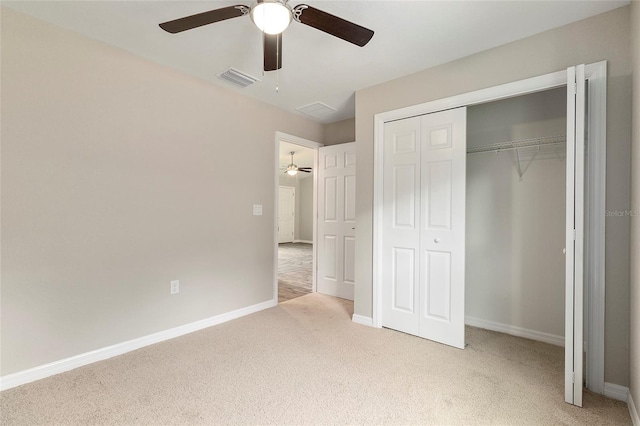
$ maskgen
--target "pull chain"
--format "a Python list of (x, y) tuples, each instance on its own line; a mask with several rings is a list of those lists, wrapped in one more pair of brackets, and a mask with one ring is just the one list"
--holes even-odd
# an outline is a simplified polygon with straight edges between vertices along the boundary
[(281, 35), (277, 35), (276, 38), (276, 51), (277, 55), (276, 60), (276, 93), (279, 93), (279, 72), (280, 66), (279, 68), (280, 62), (280, 41)]

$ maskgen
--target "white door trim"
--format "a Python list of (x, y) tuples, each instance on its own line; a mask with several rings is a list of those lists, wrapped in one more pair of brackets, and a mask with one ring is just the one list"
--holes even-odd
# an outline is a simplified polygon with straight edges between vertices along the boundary
[[(273, 296), (276, 303), (278, 299), (278, 224), (279, 204), (278, 195), (280, 162), (279, 155), (279, 145), (281, 141), (303, 146), (314, 150), (314, 159), (313, 170), (318, 170), (318, 148), (325, 146), (320, 143), (282, 132), (276, 130), (274, 141), (275, 150), (274, 159), (274, 212), (273, 267)], [(317, 258), (316, 242), (317, 226), (317, 173), (313, 172), (313, 228), (312, 279), (312, 291), (316, 292)]]
[[(587, 124), (590, 136), (588, 149), (589, 155), (587, 190), (588, 204), (586, 208), (590, 219), (586, 226), (590, 237), (586, 253), (589, 268), (585, 272), (587, 297), (588, 303), (585, 307), (588, 312), (587, 348), (589, 355), (587, 359), (587, 387), (595, 392), (602, 393), (604, 389), (604, 324), (605, 258), (604, 253), (605, 231), (604, 227), (606, 155), (606, 61), (586, 65), (586, 77), (589, 81), (589, 120)], [(372, 326), (381, 328), (381, 286), (379, 280), (381, 272), (381, 228), (383, 184), (382, 180), (384, 123), (397, 120), (463, 106), (470, 106), (546, 90), (566, 85), (566, 69), (556, 72), (412, 106), (374, 115), (374, 182), (373, 217)]]

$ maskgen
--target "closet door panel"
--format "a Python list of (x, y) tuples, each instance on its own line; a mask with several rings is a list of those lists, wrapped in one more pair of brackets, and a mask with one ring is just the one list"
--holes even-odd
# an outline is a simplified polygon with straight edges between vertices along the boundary
[(451, 305), (451, 253), (445, 252), (425, 251), (425, 304), (422, 308), (422, 313), (425, 318), (448, 322), (450, 321)]
[(586, 138), (585, 119), (586, 114), (585, 65), (567, 68), (567, 144), (566, 211), (565, 320), (565, 401), (581, 407), (583, 402), (584, 322), (584, 257), (585, 235), (584, 211), (585, 201), (585, 142)]
[(385, 124), (383, 178), (383, 215), (382, 224), (383, 232), (382, 249), (384, 253), (382, 268), (382, 326), (417, 335), (419, 322), (419, 296), (418, 289), (420, 241), (419, 235), (420, 193), (420, 118), (411, 118)]
[(460, 348), (464, 348), (465, 225), (466, 147), (466, 107), (430, 114), (421, 117), (422, 151), (420, 168), (421, 178), (421, 221), (420, 244), (422, 255), (420, 259), (420, 300), (421, 310), (419, 329), (419, 336)]
[(416, 187), (416, 177), (417, 173), (415, 164), (406, 164), (393, 167), (393, 185), (394, 189), (393, 210), (393, 217), (392, 222), (394, 228), (416, 229), (415, 221), (417, 188)]
[(394, 247), (392, 250), (393, 253), (392, 258), (392, 308), (397, 311), (403, 311), (410, 314), (415, 314), (415, 284), (415, 251), (411, 249)]
[(427, 203), (425, 211), (426, 215), (424, 222), (427, 229), (439, 229), (450, 230), (452, 221), (451, 213), (452, 191), (452, 166), (451, 161), (428, 163), (423, 173), (425, 173), (425, 187), (422, 192), (428, 195), (425, 201)]

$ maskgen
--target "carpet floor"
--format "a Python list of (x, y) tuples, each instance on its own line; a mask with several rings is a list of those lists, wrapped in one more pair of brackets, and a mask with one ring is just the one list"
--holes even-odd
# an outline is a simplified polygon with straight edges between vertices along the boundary
[(387, 329), (375, 329), (351, 322), (352, 302), (317, 294), (310, 294), (281, 304), (273, 308), (68, 372), (2, 392), (0, 396), (0, 421), (1, 425), (142, 424), (146, 425), (185, 424), (410, 424), (461, 425), (484, 424), (523, 425), (580, 425), (631, 424), (626, 404), (586, 391), (584, 399), (585, 409), (563, 403), (563, 349), (555, 346), (467, 326), (467, 349), (460, 350)]
[(287, 243), (278, 245), (278, 301), (282, 302), (296, 298), (312, 292), (312, 265), (313, 245), (304, 243)]

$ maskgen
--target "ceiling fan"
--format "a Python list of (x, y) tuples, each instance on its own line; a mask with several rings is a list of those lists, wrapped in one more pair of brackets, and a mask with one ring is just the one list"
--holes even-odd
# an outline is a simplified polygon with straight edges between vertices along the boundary
[(375, 32), (371, 30), (305, 4), (301, 4), (294, 7), (288, 4), (288, 0), (257, 0), (252, 6), (238, 5), (216, 9), (166, 22), (159, 24), (162, 29), (173, 34), (221, 21), (242, 16), (249, 15), (255, 24), (263, 33), (264, 59), (264, 71), (273, 71), (282, 68), (282, 33), (293, 20), (317, 29), (361, 47), (367, 44)]
[(291, 163), (287, 166), (285, 171), (283, 172), (289, 175), (294, 176), (299, 172), (309, 173), (312, 171), (312, 167), (298, 167), (293, 161), (293, 157), (295, 153), (295, 151), (291, 151), (290, 153), (291, 157)]

